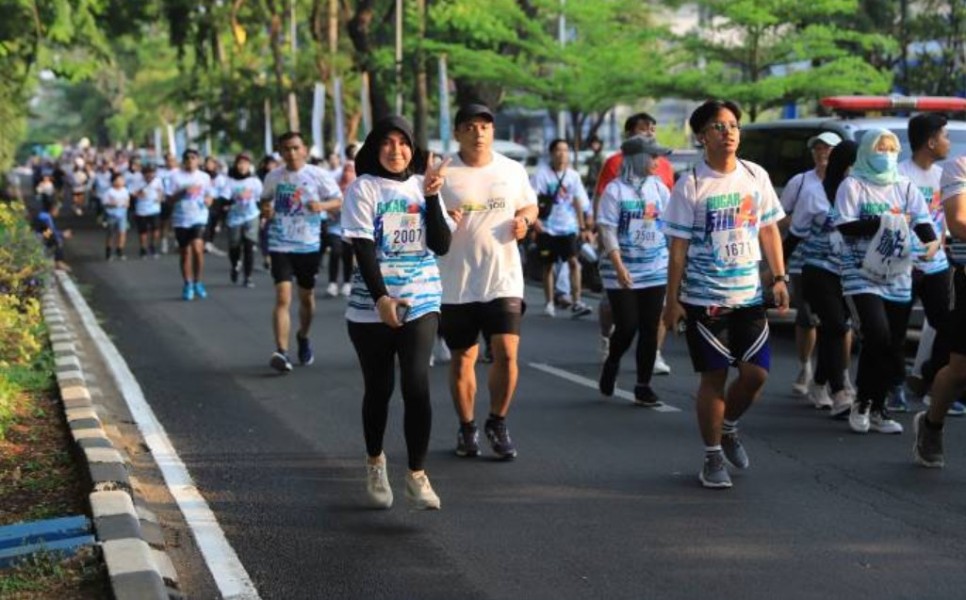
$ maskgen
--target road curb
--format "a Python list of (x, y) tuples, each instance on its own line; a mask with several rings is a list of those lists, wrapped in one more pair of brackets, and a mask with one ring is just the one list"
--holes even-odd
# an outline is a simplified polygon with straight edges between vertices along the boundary
[(108, 435), (93, 403), (84, 370), (84, 354), (64, 314), (68, 296), (57, 292), (54, 285), (49, 285), (42, 296), (42, 308), (55, 358), (56, 374), (62, 405), (71, 435), (76, 445), (76, 454), (83, 457), (93, 488), (88, 497), (96, 535), (110, 579), (113, 597), (119, 600), (166, 600), (180, 597), (177, 574), (170, 559), (164, 551), (163, 533), (156, 516), (144, 507), (133, 488), (127, 461)]

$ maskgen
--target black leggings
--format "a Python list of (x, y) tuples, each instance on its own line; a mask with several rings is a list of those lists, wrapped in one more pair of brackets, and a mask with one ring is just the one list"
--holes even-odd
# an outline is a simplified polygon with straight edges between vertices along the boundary
[(873, 294), (860, 294), (851, 296), (860, 322), (861, 347), (857, 377), (858, 399), (862, 401), (872, 401), (873, 410), (883, 408), (886, 396), (890, 387), (905, 374), (904, 347), (911, 310), (911, 302), (892, 302)]
[(414, 320), (395, 330), (382, 323), (364, 323), (348, 322), (348, 333), (357, 353), (363, 373), (365, 390), (362, 409), (364, 433), (367, 453), (371, 458), (381, 455), (388, 416), (389, 404), (395, 385), (395, 356), (399, 357), (402, 394), (404, 405), (404, 430), (408, 454), (409, 470), (422, 470), (428, 449), (432, 419), (429, 386), (429, 362), (438, 327), (439, 313), (431, 313)]
[(947, 364), (949, 360), (951, 342), (950, 337), (950, 271), (946, 270), (935, 274), (925, 275), (917, 271), (913, 271), (913, 299), (920, 298), (929, 325), (935, 329), (936, 333), (930, 357), (922, 369), (923, 380), (929, 387), (937, 371)]
[(845, 388), (844, 373), (846, 366), (846, 358), (844, 352), (844, 339), (848, 330), (848, 309), (843, 296), (841, 281), (839, 276), (823, 269), (805, 264), (802, 275), (803, 291), (805, 300), (819, 320), (817, 336), (818, 354), (814, 382), (820, 385), (827, 384), (833, 394)]
[(637, 384), (646, 385), (650, 383), (657, 350), (658, 328), (665, 297), (665, 285), (641, 289), (607, 289), (607, 295), (612, 309), (614, 328), (610, 338), (609, 352), (606, 361), (612, 364), (619, 363), (637, 334), (636, 362)]
[(250, 278), (253, 270), (254, 256), (254, 242), (248, 239), (243, 237), (238, 245), (233, 245), (229, 246), (229, 258), (232, 269), (237, 269), (240, 258), (243, 263), (243, 273), (246, 278)]
[(328, 279), (330, 283), (337, 283), (339, 279), (338, 275), (340, 263), (342, 267), (343, 277), (342, 282), (346, 283), (350, 281), (353, 264), (353, 257), (352, 248), (350, 244), (341, 239), (342, 236), (327, 234), (327, 238), (326, 243), (330, 249), (328, 268)]

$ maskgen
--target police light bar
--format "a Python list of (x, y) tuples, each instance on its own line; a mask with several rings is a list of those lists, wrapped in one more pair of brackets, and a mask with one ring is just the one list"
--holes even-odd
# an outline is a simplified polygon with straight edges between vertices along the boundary
[(821, 106), (838, 111), (851, 112), (900, 110), (908, 110), (942, 112), (957, 112), (966, 111), (966, 98), (921, 96), (916, 97), (896, 96), (834, 96), (820, 99)]

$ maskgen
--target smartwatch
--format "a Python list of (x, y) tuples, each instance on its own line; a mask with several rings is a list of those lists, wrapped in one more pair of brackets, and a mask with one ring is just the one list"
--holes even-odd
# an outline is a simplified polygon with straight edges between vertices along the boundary
[(787, 284), (791, 281), (789, 275), (785, 274), (780, 274), (782, 275), (774, 275), (773, 278), (773, 284), (779, 282), (779, 281)]

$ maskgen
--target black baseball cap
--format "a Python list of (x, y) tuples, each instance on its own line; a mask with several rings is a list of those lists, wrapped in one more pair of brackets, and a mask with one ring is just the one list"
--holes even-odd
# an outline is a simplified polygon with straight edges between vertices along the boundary
[(493, 123), (495, 119), (490, 109), (485, 105), (477, 103), (472, 103), (463, 106), (458, 110), (455, 121), (456, 128), (463, 123), (477, 117), (483, 117)]
[(189, 156), (201, 157), (199, 153), (196, 149), (192, 148), (187, 148), (182, 154), (182, 160), (187, 160)]

